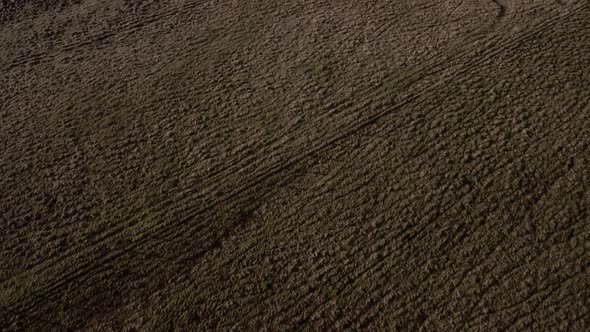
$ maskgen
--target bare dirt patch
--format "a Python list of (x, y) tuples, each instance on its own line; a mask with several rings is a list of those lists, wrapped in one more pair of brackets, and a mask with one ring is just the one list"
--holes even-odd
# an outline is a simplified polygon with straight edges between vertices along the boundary
[(0, 45), (0, 166), (0, 330), (122, 330), (303, 329), (474, 330), (587, 330), (590, 326), (590, 173), (590, 5), (585, 1), (288, 1), (103, 1), (1, 1)]

